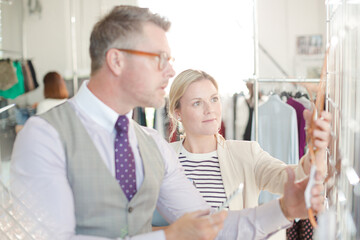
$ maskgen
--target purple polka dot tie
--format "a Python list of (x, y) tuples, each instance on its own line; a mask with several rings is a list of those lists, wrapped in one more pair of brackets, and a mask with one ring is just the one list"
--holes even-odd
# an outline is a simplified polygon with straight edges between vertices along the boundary
[(129, 121), (127, 117), (123, 115), (120, 115), (115, 125), (116, 133), (115, 141), (114, 145), (115, 153), (115, 176), (128, 200), (130, 201), (137, 191), (136, 187), (136, 183), (135, 162), (133, 153), (129, 143), (128, 132)]

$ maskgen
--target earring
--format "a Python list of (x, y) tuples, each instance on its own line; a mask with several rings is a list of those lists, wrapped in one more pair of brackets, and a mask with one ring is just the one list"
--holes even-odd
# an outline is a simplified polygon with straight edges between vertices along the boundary
[(176, 119), (179, 121), (181, 121), (181, 117), (180, 116)]

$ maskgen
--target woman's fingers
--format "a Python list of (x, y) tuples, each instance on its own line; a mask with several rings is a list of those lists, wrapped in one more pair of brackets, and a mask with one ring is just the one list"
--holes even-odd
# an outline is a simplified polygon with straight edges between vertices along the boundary
[(315, 125), (316, 123), (316, 130), (315, 128), (312, 134), (313, 134), (313, 138), (315, 139), (314, 143), (315, 147), (320, 148), (326, 148), (328, 145), (330, 141), (331, 129), (330, 123), (331, 121), (331, 114), (327, 112), (322, 112), (321, 117), (321, 118), (316, 120)]

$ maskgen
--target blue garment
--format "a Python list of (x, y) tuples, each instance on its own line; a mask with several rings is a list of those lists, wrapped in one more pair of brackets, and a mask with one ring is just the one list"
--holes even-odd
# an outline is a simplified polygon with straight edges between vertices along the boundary
[[(259, 113), (258, 130), (258, 143), (264, 150), (274, 157), (281, 160), (287, 164), (298, 164), (299, 158), (297, 117), (295, 109), (284, 102), (283, 103), (278, 95), (272, 95), (267, 102), (258, 107)], [(259, 198), (259, 204), (262, 204), (271, 200), (275, 199), (279, 196), (266, 191), (262, 191)], [(254, 122), (253, 120), (251, 139), (255, 141), (255, 129)]]
[(32, 116), (35, 115), (36, 109), (30, 108), (30, 107), (28, 108), (14, 108), (15, 110), (15, 117), (17, 125), (24, 125), (27, 120)]

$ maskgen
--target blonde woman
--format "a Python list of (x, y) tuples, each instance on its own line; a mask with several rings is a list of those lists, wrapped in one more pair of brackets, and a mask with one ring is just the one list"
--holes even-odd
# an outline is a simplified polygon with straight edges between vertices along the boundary
[[(179, 160), (185, 171), (186, 176), (192, 181), (202, 196), (211, 206), (215, 208), (225, 201), (234, 190), (238, 187), (240, 183), (244, 183), (243, 193), (232, 200), (229, 206), (229, 210), (238, 210), (257, 206), (259, 194), (262, 189), (273, 193), (282, 194), (287, 177), (286, 169), (287, 165), (283, 162), (271, 156), (261, 148), (257, 142), (249, 141), (225, 140), (218, 132), (221, 122), (221, 111), (222, 107), (220, 102), (217, 83), (213, 77), (203, 71), (189, 69), (179, 74), (172, 83), (169, 95), (169, 114), (175, 131), (180, 121), (184, 130), (184, 137), (181, 141), (170, 143), (178, 155)], [(323, 164), (322, 171), (326, 171), (326, 164), (325, 160), (326, 148), (330, 139), (330, 114), (325, 112), (316, 122), (317, 128), (313, 133), (316, 138), (315, 145), (317, 147), (316, 158), (322, 160)], [(298, 165), (292, 165), (296, 175), (296, 179), (301, 179), (310, 173), (310, 157), (306, 154), (300, 161)], [(307, 110), (303, 117), (310, 120), (311, 113)]]

